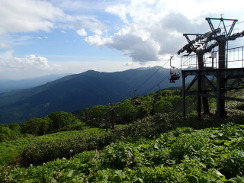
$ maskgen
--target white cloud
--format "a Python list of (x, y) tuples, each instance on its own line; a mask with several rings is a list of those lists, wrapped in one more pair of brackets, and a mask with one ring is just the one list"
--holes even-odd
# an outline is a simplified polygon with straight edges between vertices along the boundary
[(87, 34), (87, 33), (84, 28), (77, 30), (76, 33), (81, 36), (86, 36)]
[(24, 57), (14, 57), (13, 55), (13, 51), (8, 51), (4, 53), (1, 53), (0, 56), (0, 73), (2, 74), (6, 72), (14, 72), (21, 73), (25, 75), (26, 73), (24, 72), (31, 72), (31, 73), (35, 72), (50, 71), (56, 70), (60, 70), (63, 68), (59, 65), (55, 64), (49, 64), (47, 58), (39, 56), (33, 55), (35, 54), (28, 55)]
[(79, 31), (83, 36), (84, 30), (88, 35), (88, 32), (99, 35), (101, 35), (107, 32), (107, 27), (105, 24), (93, 17), (86, 16), (82, 17), (76, 16), (78, 17), (73, 17), (73, 19), (64, 23), (60, 23), (58, 26), (58, 28), (65, 29), (75, 29), (77, 34)]
[(127, 23), (128, 22), (126, 17), (128, 12), (127, 9), (129, 8), (124, 4), (120, 5), (110, 6), (105, 9), (106, 12), (119, 16), (123, 21), (123, 22)]
[(5, 43), (1, 42), (0, 43), (0, 49), (8, 49), (13, 48), (11, 46)]
[(99, 35), (95, 35), (93, 36), (89, 36), (85, 38), (85, 42), (86, 41), (90, 44), (96, 47), (103, 47), (110, 43), (111, 43), (112, 40), (109, 38), (104, 37), (106, 38), (104, 38)]
[(97, 20), (85, 20), (81, 22), (80, 21), (80, 26), (86, 28), (92, 32), (96, 34), (101, 35), (105, 30), (106, 32), (106, 25), (104, 23), (100, 22)]
[(239, 15), (235, 17), (244, 20), (244, 16), (242, 15), (243, 3), (239, 0), (233, 0), (232, 4), (235, 4), (239, 6), (230, 6), (229, 1), (225, 0), (202, 0), (198, 1), (194, 0), (187, 0), (183, 1), (175, 0), (133, 0), (128, 3), (120, 3), (110, 6), (105, 9), (106, 12), (119, 17), (122, 20), (123, 24), (119, 26), (119, 30), (111, 35), (108, 36), (104, 35), (96, 35), (90, 36), (85, 39), (88, 43), (94, 46), (112, 48), (118, 50), (131, 57), (133, 61), (143, 62), (152, 61), (157, 61), (163, 59), (165, 55), (176, 54), (179, 49), (187, 43), (186, 39), (183, 37), (183, 33), (204, 33), (210, 31), (210, 29), (205, 17), (219, 17), (223, 13), (225, 18), (235, 18), (234, 16)]
[(0, 34), (4, 34), (12, 32), (28, 32), (41, 30), (45, 31), (49, 31), (50, 29), (54, 27), (55, 21), (60, 18), (65, 16), (62, 10), (53, 6), (49, 2), (45, 1), (37, 0), (10, 0), (12, 1), (6, 0), (1, 0), (0, 3)]
[[(244, 20), (243, 10), (244, 6), (242, 0), (232, 0), (231, 3), (235, 6), (230, 6), (229, 0), (186, 0), (182, 1), (178, 0), (118, 0), (94, 1), (84, 0), (85, 1), (76, 0), (0, 0), (0, 49), (19, 49), (24, 44), (25, 48), (16, 51), (18, 55), (23, 55), (22, 50), (28, 50), (26, 42), (33, 46), (37, 46), (35, 54), (38, 54), (38, 43), (44, 43), (47, 38), (49, 42), (55, 39), (55, 31), (47, 35), (44, 31), (48, 32), (55, 29), (63, 33), (63, 38), (71, 40), (71, 32), (85, 37), (84, 40), (92, 46), (104, 48), (105, 47), (118, 50), (127, 55), (134, 61), (144, 64), (149, 61), (152, 63), (167, 59), (187, 43), (182, 33), (204, 33), (210, 30), (208, 24), (205, 20), (205, 17), (220, 17), (220, 14), (224, 14), (224, 18), (236, 18), (240, 21)], [(11, 71), (27, 71), (27, 69), (38, 71), (46, 71), (62, 69), (60, 65), (50, 64), (46, 58), (30, 54), (24, 57), (13, 56), (12, 51), (4, 54), (0, 54), (0, 70), (4, 70), (4, 67)], [(244, 30), (244, 23), (236, 25), (235, 32)], [(133, 61), (133, 65), (139, 64)], [(97, 50), (93, 50), (95, 55)], [(36, 34), (27, 34), (32, 32)], [(66, 41), (61, 38), (60, 41)], [(49, 52), (45, 54), (52, 55)], [(67, 30), (72, 29), (72, 31)]]
[(150, 34), (148, 31), (143, 30), (139, 28), (135, 25), (131, 25), (126, 28), (121, 30), (110, 39), (111, 40), (110, 42), (106, 42), (106, 45), (111, 48), (114, 48), (121, 51), (125, 54), (129, 55), (132, 59), (134, 61), (144, 62), (145, 61), (155, 61), (159, 60), (157, 53), (159, 51), (160, 47), (158, 43), (155, 40), (151, 39)]
[[(94, 11), (99, 12), (97, 11), (102, 12), (106, 7), (111, 5), (118, 4), (120, 0), (92, 0), (94, 1), (86, 0), (49, 0), (51, 2), (59, 7), (64, 10), (77, 13), (78, 11), (79, 13), (82, 12), (87, 14), (91, 13), (92, 15)], [(124, 2), (125, 2), (125, 0), (121, 0)]]
[(134, 65), (130, 62), (126, 62), (126, 63), (122, 65), (124, 66), (129, 66)]
[(140, 64), (136, 62), (124, 64), (128, 61), (92, 61), (94, 62), (89, 61), (85, 61), (81, 62), (77, 61), (73, 61), (71, 62), (59, 62), (57, 63), (63, 66), (63, 73), (79, 73), (84, 72), (88, 70), (95, 70), (101, 72), (112, 72), (121, 71), (134, 68), (137, 68), (141, 66)]

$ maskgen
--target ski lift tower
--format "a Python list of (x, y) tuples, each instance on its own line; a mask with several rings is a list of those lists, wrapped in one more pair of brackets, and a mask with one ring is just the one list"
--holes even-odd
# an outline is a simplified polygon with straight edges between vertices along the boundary
[[(197, 60), (197, 68), (194, 70), (182, 70), (183, 101), (183, 116), (187, 115), (186, 114), (185, 96), (191, 94), (198, 96), (198, 103), (197, 107), (198, 117), (201, 118), (201, 108), (203, 103), (204, 113), (209, 113), (208, 98), (211, 97), (216, 98), (217, 106), (217, 114), (218, 118), (226, 117), (225, 104), (225, 100), (233, 100), (240, 101), (244, 102), (244, 99), (235, 98), (231, 97), (226, 97), (226, 92), (235, 89), (244, 88), (244, 83), (242, 80), (244, 77), (244, 68), (228, 68), (228, 62), (229, 62), (227, 53), (228, 51), (228, 41), (244, 36), (244, 32), (232, 34), (235, 25), (238, 20), (236, 19), (225, 19), (223, 17), (219, 18), (206, 18), (210, 27), (211, 31), (204, 34), (183, 34), (186, 38), (188, 42), (183, 48), (178, 51), (178, 54), (185, 52), (190, 56), (193, 52), (196, 56)], [(214, 57), (215, 53), (212, 52), (210, 58), (212, 58), (212, 67), (206, 67), (204, 61), (204, 55), (212, 51), (218, 45), (218, 58), (215, 59), (219, 67), (215, 68), (213, 67)], [(195, 76), (186, 89), (185, 78), (190, 75)], [(212, 21), (219, 21), (219, 28), (214, 28)], [(232, 23), (228, 31), (225, 23), (227, 21)], [(197, 81), (197, 90), (193, 92), (192, 87), (195, 83)], [(215, 77), (216, 83), (209, 80), (209, 76), (211, 77)], [(221, 23), (225, 32), (221, 33), (220, 27)], [(196, 36), (196, 38), (192, 40), (188, 36)], [(243, 54), (243, 48), (242, 50), (242, 56)], [(242, 57), (242, 62), (244, 60)]]

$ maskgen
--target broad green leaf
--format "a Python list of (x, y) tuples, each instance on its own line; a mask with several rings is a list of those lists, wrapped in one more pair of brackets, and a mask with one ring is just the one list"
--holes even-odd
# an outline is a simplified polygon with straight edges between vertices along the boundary
[(228, 158), (228, 154), (222, 154), (220, 155), (224, 158)]
[(224, 150), (226, 148), (223, 146), (215, 146), (215, 149), (218, 151)]

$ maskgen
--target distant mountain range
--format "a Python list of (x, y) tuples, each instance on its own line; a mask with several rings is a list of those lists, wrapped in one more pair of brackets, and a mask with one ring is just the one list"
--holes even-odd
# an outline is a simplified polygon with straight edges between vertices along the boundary
[(65, 76), (69, 74), (52, 74), (54, 75), (50, 75), (39, 77), (26, 79), (10, 80), (0, 80), (0, 93), (13, 91), (18, 90), (26, 89), (28, 88), (32, 88), (46, 83), (52, 81), (56, 80)]
[(105, 104), (118, 102), (124, 99), (147, 94), (154, 91), (172, 86), (182, 85), (180, 80), (173, 84), (169, 83), (169, 70), (161, 67), (153, 67), (151, 68), (145, 68), (126, 70), (127, 71), (109, 73), (103, 72), (98, 72), (91, 70), (83, 73), (66, 76), (54, 81), (29, 89), (4, 93), (0, 93), (0, 123), (4, 123), (21, 122), (34, 117), (41, 117), (55, 111), (63, 111), (70, 112), (83, 109), (95, 105), (105, 105)]

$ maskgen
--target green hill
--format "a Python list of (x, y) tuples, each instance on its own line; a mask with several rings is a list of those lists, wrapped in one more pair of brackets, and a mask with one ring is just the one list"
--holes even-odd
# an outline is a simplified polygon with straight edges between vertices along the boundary
[[(157, 182), (221, 182), (234, 182), (238, 183), (244, 181), (244, 138), (244, 124), (243, 120), (244, 114), (242, 105), (236, 105), (232, 102), (228, 105), (229, 118), (219, 121), (213, 116), (203, 116), (200, 120), (196, 118), (195, 105), (195, 97), (190, 97), (186, 100), (192, 108), (188, 109), (188, 116), (183, 119), (180, 113), (181, 99), (179, 90), (162, 90), (152, 94), (125, 100), (111, 105), (98, 105), (71, 113), (61, 111), (55, 112), (41, 118), (34, 118), (20, 124), (0, 125), (0, 137), (4, 137), (0, 143), (0, 181), (5, 182)], [(214, 102), (209, 105), (214, 107)]]
[[(160, 88), (166, 88), (173, 85), (168, 82), (169, 70), (158, 67), (153, 67), (155, 68), (129, 70), (121, 72), (108, 73), (92, 71), (88, 71), (80, 74), (70, 75), (46, 84), (30, 89), (0, 94), (0, 123), (5, 123), (22, 122), (31, 118), (44, 116), (52, 112), (61, 111), (71, 112), (77, 110), (79, 110), (96, 105), (105, 105), (105, 104), (118, 102), (134, 95), (138, 96), (147, 94), (151, 92), (156, 91)], [(180, 81), (175, 84), (181, 85)]]
[[(77, 150), (78, 146), (67, 149), (69, 154), (64, 153), (63, 158), (48, 162), (46, 162), (39, 166), (34, 166), (30, 163), (27, 168), (10, 166), (0, 169), (0, 179), (5, 182), (109, 182), (200, 182), (234, 182), (238, 183), (244, 181), (243, 173), (244, 171), (244, 146), (243, 141), (244, 129), (244, 125), (227, 124), (220, 127), (208, 128), (200, 130), (195, 130), (189, 127), (183, 127), (164, 133), (159, 133), (153, 129), (154, 133), (149, 134), (155, 126), (156, 119), (159, 127), (166, 126), (172, 124), (171, 128), (181, 121), (179, 117), (177, 123), (163, 116), (158, 115), (154, 117), (155, 123), (152, 118), (146, 119), (140, 122), (140, 127), (138, 122), (127, 127), (119, 128), (113, 132), (101, 134), (93, 134), (88, 141), (83, 138), (70, 137), (66, 144), (58, 143), (59, 146), (65, 147), (76, 139), (79, 143), (84, 144), (89, 142), (88, 150), (74, 156), (73, 153)], [(62, 149), (54, 149), (58, 146), (48, 146), (48, 141), (40, 143), (32, 142), (32, 145), (24, 149), (25, 151), (35, 144), (43, 149), (32, 148), (36, 158), (45, 151), (49, 152), (48, 156), (51, 156)], [(105, 139), (110, 140), (110, 145), (101, 148), (101, 139)], [(129, 136), (120, 137), (117, 135), (132, 130)], [(112, 140), (116, 135), (117, 141)], [(135, 124), (139, 129), (133, 128)], [(140, 128), (148, 126), (146, 129)], [(49, 141), (52, 145), (56, 144)]]

